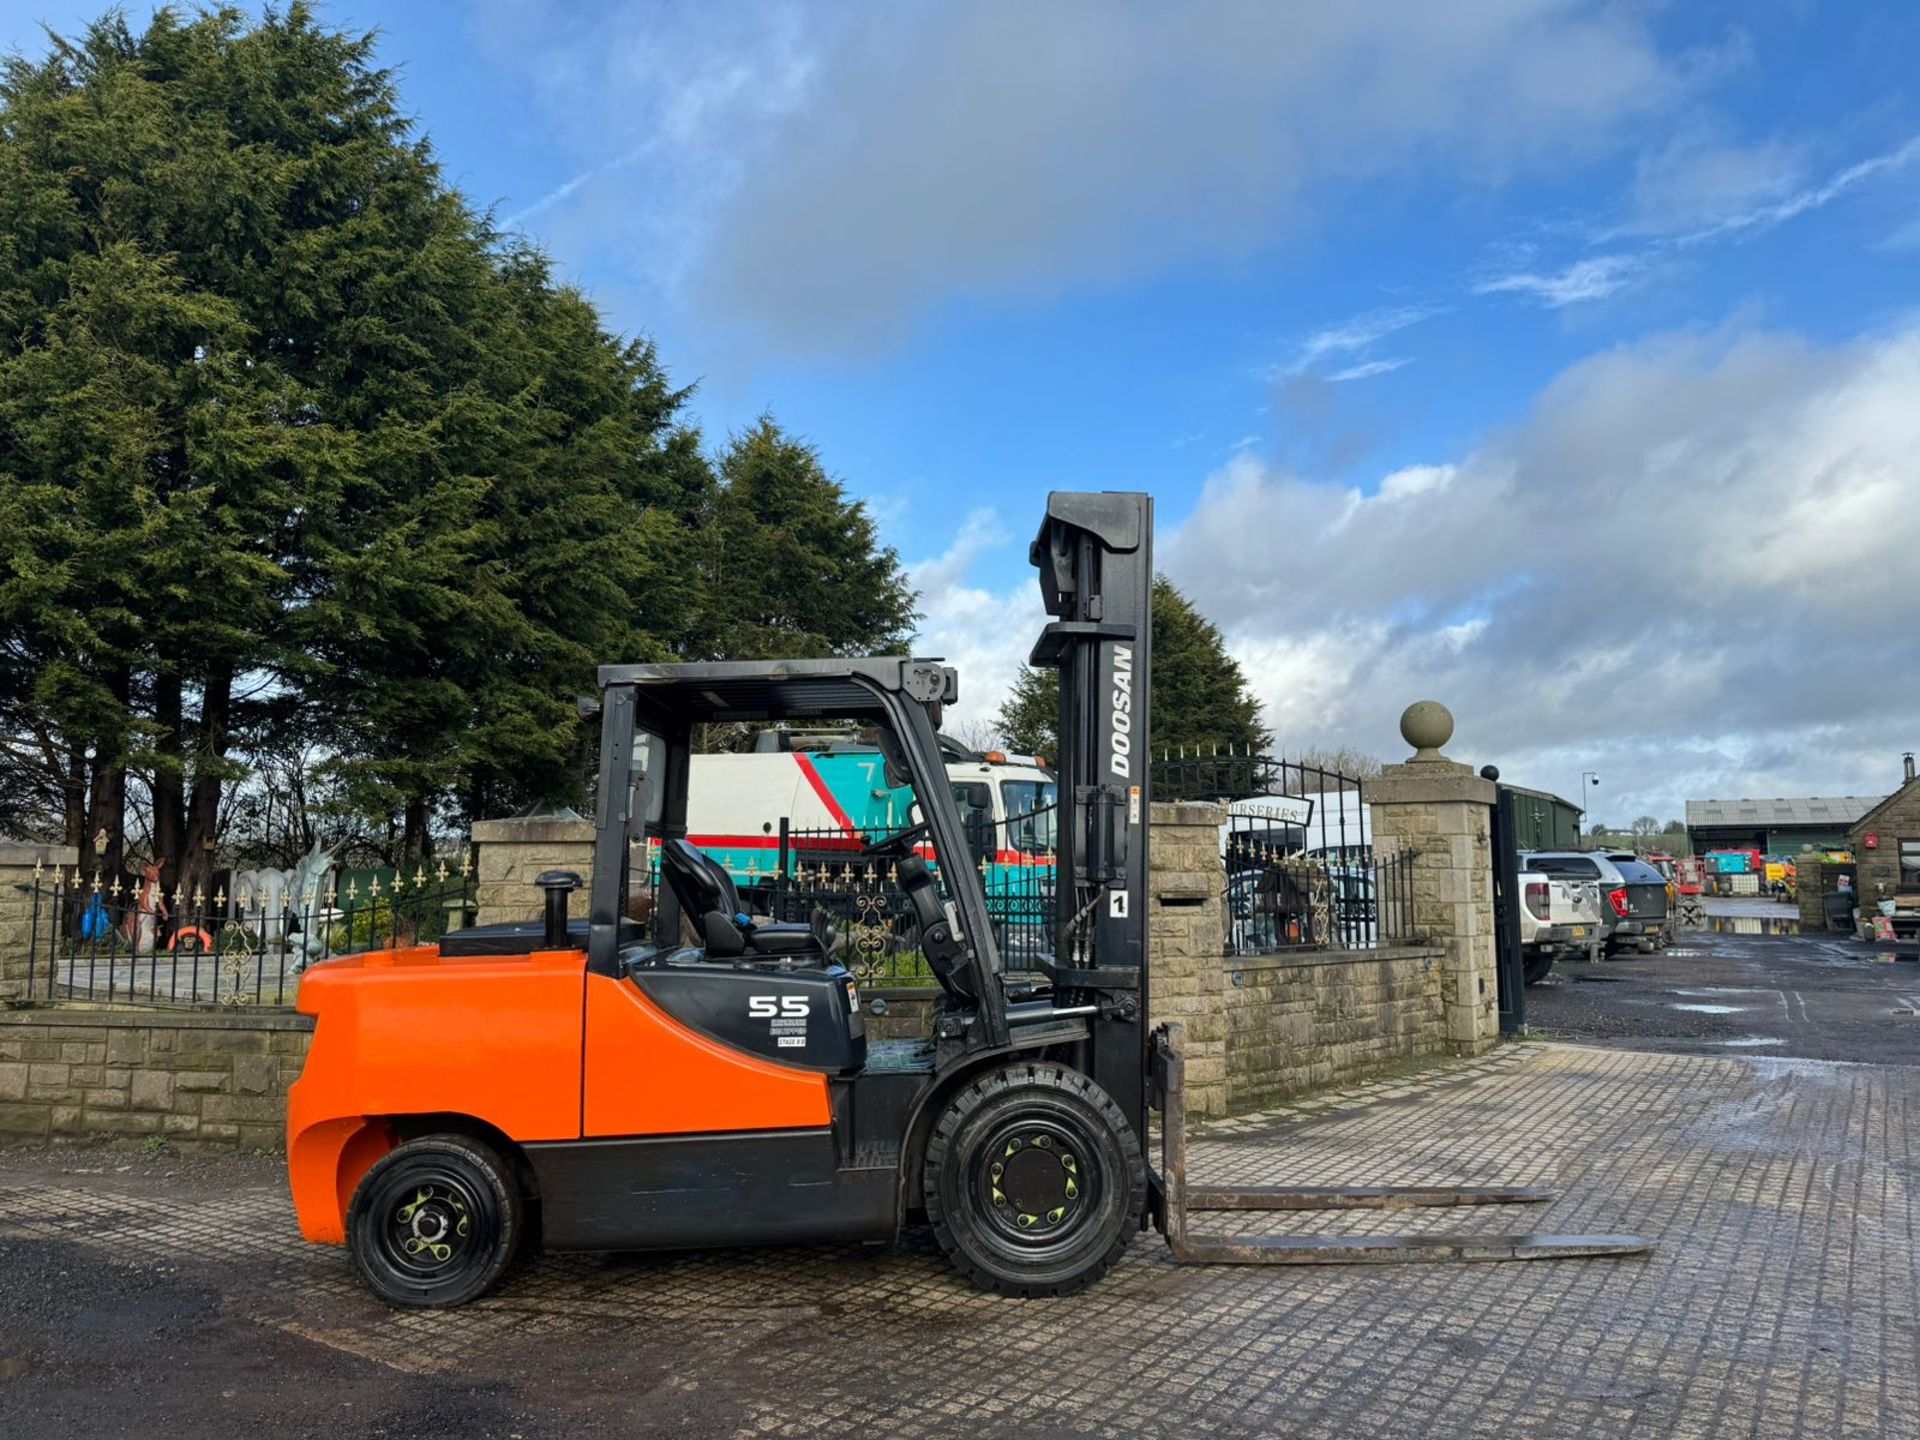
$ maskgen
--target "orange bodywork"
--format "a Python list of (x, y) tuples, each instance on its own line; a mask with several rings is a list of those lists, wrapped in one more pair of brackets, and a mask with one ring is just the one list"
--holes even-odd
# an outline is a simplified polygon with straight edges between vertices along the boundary
[(832, 1120), (826, 1077), (735, 1051), (685, 1026), (648, 1001), (630, 980), (587, 975), (583, 951), (569, 950), (496, 957), (442, 957), (434, 945), (341, 958), (314, 966), (303, 975), (297, 1007), (318, 1021), (301, 1077), (288, 1091), (289, 1179), (302, 1233), (309, 1241), (344, 1243), (347, 1211), (354, 1190), (369, 1168), (398, 1142), (393, 1121), (415, 1115), (458, 1115), (479, 1121), (519, 1143), (628, 1135), (703, 1133), (826, 1126)]

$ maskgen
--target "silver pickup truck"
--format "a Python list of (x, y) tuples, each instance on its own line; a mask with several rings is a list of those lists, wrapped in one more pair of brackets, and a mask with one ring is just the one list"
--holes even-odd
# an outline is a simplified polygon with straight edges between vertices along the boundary
[(1594, 952), (1604, 943), (1602, 900), (1598, 883), (1524, 868), (1517, 877), (1520, 900), (1520, 923), (1526, 985), (1535, 985), (1545, 978), (1558, 956)]

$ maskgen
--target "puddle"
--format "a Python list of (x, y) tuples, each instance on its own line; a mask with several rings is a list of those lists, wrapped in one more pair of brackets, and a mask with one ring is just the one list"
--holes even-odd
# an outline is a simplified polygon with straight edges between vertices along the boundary
[(1731, 1048), (1752, 1048), (1784, 1045), (1785, 1041), (1780, 1037), (1746, 1036), (1712, 1042), (1721, 1046)]
[(1753, 936), (1792, 936), (1801, 934), (1801, 926), (1797, 917), (1709, 915), (1708, 926), (1713, 933)]
[(1742, 1006), (1687, 1003), (1679, 1003), (1669, 1007), (1678, 1010), (1693, 1013), (1716, 1015), (1727, 1015), (1740, 1013), (1748, 1007)]

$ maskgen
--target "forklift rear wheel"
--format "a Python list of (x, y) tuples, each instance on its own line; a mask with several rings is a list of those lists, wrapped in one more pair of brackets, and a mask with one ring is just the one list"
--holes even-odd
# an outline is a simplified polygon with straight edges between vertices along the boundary
[(348, 1242), (354, 1264), (364, 1282), (389, 1305), (410, 1308), (443, 1308), (462, 1304), (488, 1291), (506, 1268), (522, 1235), (522, 1205), (513, 1175), (497, 1153), (481, 1142), (457, 1135), (436, 1135), (407, 1142), (380, 1159), (357, 1187), (348, 1214)]
[(1146, 1197), (1146, 1168), (1136, 1136), (1112, 1098), (1088, 1077), (1053, 1064), (1029, 1063), (995, 1069), (967, 1084), (947, 1105), (928, 1139), (923, 1176), (924, 1205), (939, 1244), (956, 1267), (980, 1288), (1020, 1297), (1061, 1295), (1081, 1290), (1110, 1270), (1140, 1224)]

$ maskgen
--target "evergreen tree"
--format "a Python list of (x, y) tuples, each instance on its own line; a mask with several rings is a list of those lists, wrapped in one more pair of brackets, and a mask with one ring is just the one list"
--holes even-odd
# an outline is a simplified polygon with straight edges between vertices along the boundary
[[(1227, 653), (1220, 632), (1163, 576), (1156, 576), (1153, 589), (1151, 682), (1152, 714), (1151, 744), (1155, 753), (1181, 747), (1261, 751), (1269, 744), (1272, 736), (1261, 722), (1258, 704), (1237, 661)], [(1024, 667), (998, 714), (998, 727), (1009, 749), (1052, 756), (1059, 754), (1057, 675), (1053, 670)]]
[(785, 434), (770, 416), (762, 416), (751, 428), (733, 437), (718, 459), (718, 483), (700, 541), (708, 624), (694, 648), (709, 658), (741, 659), (902, 652), (912, 636), (915, 599), (893, 549), (879, 545), (876, 528), (864, 502), (851, 499), (820, 463), (815, 449)]

